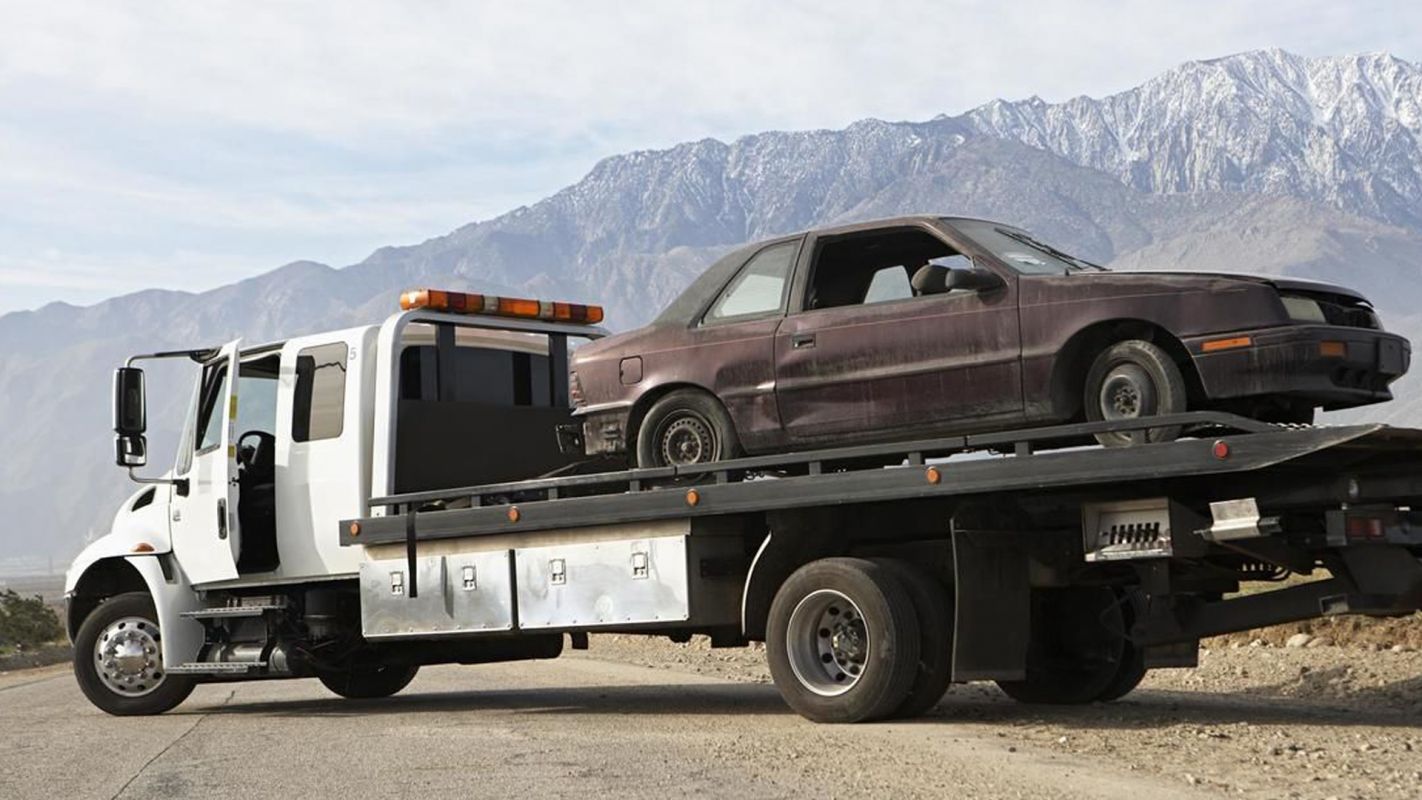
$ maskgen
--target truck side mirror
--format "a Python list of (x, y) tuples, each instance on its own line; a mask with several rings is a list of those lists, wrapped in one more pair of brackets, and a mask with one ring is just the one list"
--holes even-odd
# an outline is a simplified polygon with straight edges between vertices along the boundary
[(146, 465), (146, 403), (143, 370), (132, 367), (122, 367), (116, 370), (114, 384), (114, 421), (113, 428), (116, 435), (116, 463), (122, 467), (134, 468)]
[(970, 269), (950, 269), (945, 277), (945, 291), (957, 290), (984, 291), (996, 289), (1004, 285), (1004, 281), (997, 275), (989, 270), (980, 268)]

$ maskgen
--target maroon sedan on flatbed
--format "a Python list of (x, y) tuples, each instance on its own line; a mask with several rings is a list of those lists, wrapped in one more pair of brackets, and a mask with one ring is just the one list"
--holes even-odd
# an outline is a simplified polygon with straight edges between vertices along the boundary
[[(572, 396), (589, 454), (626, 453), (640, 466), (688, 464), (797, 448), (981, 431), (1039, 423), (1130, 418), (1216, 408), (1279, 422), (1311, 422), (1316, 408), (1337, 409), (1389, 400), (1389, 385), (1410, 366), (1409, 341), (1384, 331), (1368, 300), (1347, 288), (1293, 279), (1206, 273), (1109, 271), (1061, 252), (1006, 224), (973, 219), (915, 216), (811, 231), (745, 246), (713, 264), (649, 326), (586, 345), (572, 359)], [(1152, 429), (1151, 441), (1173, 439), (1179, 429)], [(1099, 436), (1105, 445), (1130, 444), (1120, 433)]]

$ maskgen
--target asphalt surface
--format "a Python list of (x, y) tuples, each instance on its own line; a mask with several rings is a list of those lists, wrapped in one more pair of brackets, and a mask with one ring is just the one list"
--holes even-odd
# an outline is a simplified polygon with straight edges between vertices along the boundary
[(671, 794), (754, 797), (892, 797), (1159, 798), (1200, 795), (1199, 790), (1167, 777), (1127, 771), (1104, 759), (1049, 752), (980, 730), (966, 731), (945, 718), (866, 726), (819, 726), (789, 713), (772, 687), (589, 658), (564, 658), (555, 661), (425, 669), (403, 694), (384, 701), (350, 701), (333, 696), (314, 680), (205, 685), (173, 713), (151, 718), (110, 718), (87, 704), (66, 666), (0, 676), (0, 798), (289, 798), (666, 797)]

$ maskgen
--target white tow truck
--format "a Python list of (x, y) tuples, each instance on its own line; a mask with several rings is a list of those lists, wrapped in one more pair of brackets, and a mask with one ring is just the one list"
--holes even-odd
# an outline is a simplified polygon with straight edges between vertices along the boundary
[[(851, 722), (916, 715), (935, 705), (951, 681), (992, 680), (1023, 702), (1076, 703), (1110, 700), (1128, 693), (1151, 667), (1194, 665), (1200, 637), (1327, 614), (1410, 614), (1422, 600), (1422, 432), (1381, 426), (1281, 427), (1211, 412), (801, 452), (682, 467), (632, 470), (582, 461), (568, 389), (569, 343), (601, 336), (599, 307), (417, 289), (381, 324), (248, 347), (243, 344), (133, 356), (115, 377), (116, 460), (143, 486), (120, 507), (110, 532), (80, 553), (67, 575), (68, 622), (79, 685), (95, 706), (114, 714), (158, 714), (180, 704), (198, 682), (313, 677), (344, 697), (385, 697), (404, 689), (421, 665), (553, 658), (599, 631), (711, 637), (714, 647), (765, 641), (772, 674), (789, 706), (816, 721)], [(190, 359), (197, 374), (174, 465), (159, 477), (138, 475), (147, 462), (144, 360)], [(1187, 430), (1179, 441), (1111, 449), (1087, 446), (1095, 433), (1177, 425)], [(1324, 580), (1236, 597), (1239, 586), (1322, 569)]]

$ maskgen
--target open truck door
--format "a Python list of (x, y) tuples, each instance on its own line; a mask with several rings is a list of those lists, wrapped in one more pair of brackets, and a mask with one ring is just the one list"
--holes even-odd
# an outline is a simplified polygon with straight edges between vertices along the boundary
[(237, 561), (240, 550), (241, 533), (238, 518), (239, 488), (237, 478), (237, 432), (239, 339), (224, 345), (215, 357), (205, 363), (198, 388), (192, 438), (182, 443), (176, 472), (180, 482), (174, 485), (171, 507), (171, 534), (174, 551), (189, 581), (196, 585), (238, 578)]

